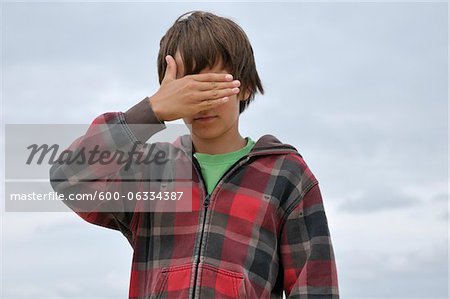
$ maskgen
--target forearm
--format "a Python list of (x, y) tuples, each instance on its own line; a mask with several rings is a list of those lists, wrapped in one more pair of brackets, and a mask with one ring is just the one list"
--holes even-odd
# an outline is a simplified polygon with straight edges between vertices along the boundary
[[(78, 162), (60, 161), (54, 164), (50, 170), (50, 175), (51, 183), (54, 189), (59, 192), (63, 192), (69, 190), (92, 191), (92, 189), (99, 190), (106, 188), (106, 182), (101, 183), (110, 177), (116, 176), (125, 165), (116, 158), (116, 153), (124, 153), (124, 160), (131, 160), (136, 157), (136, 152), (143, 150), (141, 145), (153, 135), (166, 127), (164, 123), (159, 120), (154, 113), (147, 97), (124, 113), (120, 112), (110, 112), (97, 116), (89, 127), (85, 134), (72, 143), (67, 150), (75, 156), (79, 156)], [(130, 171), (128, 174), (138, 175), (137, 171)], [(128, 168), (133, 167), (132, 161), (129, 161)]]
[(128, 124), (130, 124), (130, 128), (132, 132), (139, 141), (144, 142), (149, 139), (152, 135), (161, 130), (166, 128), (165, 122), (160, 120), (153, 108), (151, 101), (151, 97), (147, 97), (129, 109), (124, 113), (125, 119)]

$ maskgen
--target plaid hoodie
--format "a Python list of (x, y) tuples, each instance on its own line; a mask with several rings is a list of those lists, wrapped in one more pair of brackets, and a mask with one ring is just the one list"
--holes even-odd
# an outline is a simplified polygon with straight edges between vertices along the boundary
[[(339, 299), (337, 272), (331, 239), (318, 182), (295, 147), (281, 142), (272, 135), (268, 134), (259, 138), (250, 152), (233, 164), (222, 177), (213, 192), (208, 196), (198, 163), (192, 153), (193, 146), (190, 134), (179, 136), (173, 143), (155, 142), (157, 148), (166, 152), (174, 159), (174, 169), (192, 169), (192, 212), (140, 212), (120, 211), (104, 212), (75, 210), (77, 202), (63, 201), (84, 220), (94, 224), (120, 231), (127, 239), (133, 249), (133, 255), (129, 293), (130, 298), (283, 298), (283, 290), (287, 298), (318, 299)], [(125, 113), (113, 112), (102, 114), (95, 119), (85, 134), (72, 143), (69, 149), (92, 148), (95, 144), (101, 149), (129, 151), (132, 144), (139, 144), (144, 151), (145, 140), (167, 127), (155, 116), (147, 97)], [(144, 179), (149, 173), (145, 166), (135, 166), (125, 173), (119, 164), (98, 165), (94, 163), (87, 165), (56, 163), (50, 169), (51, 183), (55, 191), (62, 193), (93, 193), (99, 190), (105, 191), (146, 190), (150, 189), (148, 181)], [(132, 128), (131, 124), (152, 123), (151, 129), (145, 131)], [(152, 172), (161, 175), (155, 167)]]

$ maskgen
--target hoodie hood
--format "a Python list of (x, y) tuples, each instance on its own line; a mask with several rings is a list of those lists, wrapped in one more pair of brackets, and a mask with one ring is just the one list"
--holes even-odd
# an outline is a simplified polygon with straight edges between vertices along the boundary
[[(299, 154), (297, 150), (294, 146), (282, 142), (274, 136), (270, 134), (265, 134), (258, 139), (255, 143), (252, 149), (248, 155), (251, 156), (269, 154), (287, 154), (292, 153)], [(175, 140), (173, 144), (177, 147), (181, 149), (189, 155), (192, 155), (192, 149), (194, 148), (192, 143), (192, 139), (190, 134), (186, 134), (181, 136), (180, 136)]]

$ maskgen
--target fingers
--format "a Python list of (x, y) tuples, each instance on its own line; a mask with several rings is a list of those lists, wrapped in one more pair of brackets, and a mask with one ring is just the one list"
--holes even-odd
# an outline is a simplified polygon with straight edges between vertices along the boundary
[(235, 81), (221, 82), (214, 81), (206, 82), (196, 82), (197, 87), (199, 91), (205, 91), (215, 89), (222, 89), (238, 87), (240, 86), (240, 81), (238, 80), (233, 80)]
[(231, 74), (217, 73), (205, 73), (201, 74), (190, 75), (195, 81), (204, 82), (211, 82), (209, 81), (216, 82), (228, 82), (233, 80), (233, 76)]
[(174, 59), (171, 55), (167, 55), (165, 58), (167, 64), (165, 74), (163, 80), (164, 81), (171, 80), (175, 80), (177, 75), (177, 67), (176, 63)]
[(238, 94), (240, 90), (239, 88), (240, 84), (240, 80), (233, 80), (233, 76), (231, 74), (223, 73), (205, 73), (201, 74), (197, 74), (184, 76), (185, 80), (191, 81), (190, 87), (192, 99), (195, 99), (200, 110), (206, 110), (222, 104), (228, 101), (233, 96)]
[(237, 87), (231, 87), (233, 88), (218, 89), (214, 89), (205, 91), (201, 91), (196, 94), (196, 98), (200, 100), (198, 101), (203, 101), (213, 99), (217, 99), (225, 97), (230, 97), (239, 93), (239, 88)]
[(222, 104), (228, 101), (229, 99), (229, 97), (220, 97), (222, 98), (213, 99), (209, 99), (201, 101), (202, 102), (199, 104), (201, 112), (203, 110), (209, 109)]

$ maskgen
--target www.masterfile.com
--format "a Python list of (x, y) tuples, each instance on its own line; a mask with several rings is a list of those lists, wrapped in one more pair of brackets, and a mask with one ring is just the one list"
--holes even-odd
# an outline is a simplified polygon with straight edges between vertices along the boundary
[(176, 191), (162, 191), (154, 192), (156, 191), (129, 192), (125, 193), (104, 191), (96, 191), (92, 193), (76, 193), (64, 194), (53, 191), (45, 193), (30, 192), (28, 193), (10, 193), (10, 201), (59, 201), (68, 200), (89, 201), (96, 200), (105, 201), (116, 200), (116, 201), (125, 199), (126, 200), (180, 200), (183, 195), (182, 191), (174, 192)]

